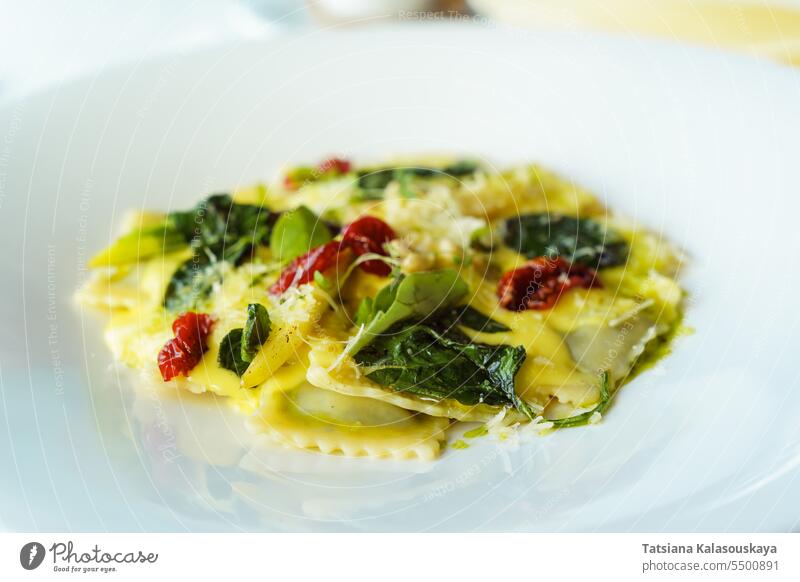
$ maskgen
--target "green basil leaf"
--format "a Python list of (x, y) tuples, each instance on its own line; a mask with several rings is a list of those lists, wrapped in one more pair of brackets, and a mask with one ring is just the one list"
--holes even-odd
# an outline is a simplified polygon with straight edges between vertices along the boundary
[(258, 303), (253, 304), (249, 304), (247, 308), (247, 319), (242, 331), (241, 344), (241, 360), (245, 362), (250, 362), (268, 338), (270, 331), (271, 324), (269, 314), (266, 308)]
[(624, 264), (627, 258), (628, 246), (624, 239), (614, 231), (607, 230), (598, 221), (588, 218), (581, 219), (573, 217), (542, 213), (523, 215), (508, 219), (504, 223), (504, 242), (510, 247), (529, 258), (540, 256), (559, 256), (570, 262), (577, 262), (596, 269)]
[(401, 324), (375, 340), (355, 355), (355, 362), (364, 368), (369, 379), (392, 390), (411, 393), (438, 401), (451, 398), (465, 405), (484, 403), (492, 405), (512, 406), (533, 417), (529, 407), (516, 395), (513, 379), (527, 356), (522, 346), (490, 345), (471, 342), (463, 335), (451, 332), (443, 334), (428, 325), (414, 324), (405, 326)]
[(249, 363), (241, 359), (241, 348), (243, 333), (242, 328), (237, 328), (230, 331), (221, 341), (218, 354), (218, 364), (223, 368), (231, 371), (241, 377), (247, 369)]

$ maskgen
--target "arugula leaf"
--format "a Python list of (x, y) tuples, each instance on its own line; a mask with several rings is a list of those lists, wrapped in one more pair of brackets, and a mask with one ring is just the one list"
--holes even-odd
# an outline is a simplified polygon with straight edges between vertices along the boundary
[(243, 332), (242, 328), (237, 328), (230, 331), (221, 341), (218, 354), (218, 364), (223, 368), (231, 371), (241, 377), (247, 369), (249, 362), (245, 361), (241, 358)]
[(367, 345), (379, 335), (398, 322), (406, 320), (420, 321), (439, 311), (457, 304), (468, 292), (467, 285), (454, 270), (444, 270), (413, 273), (407, 276), (397, 275), (392, 282), (381, 290), (372, 301), (362, 302), (356, 315), (357, 323), (366, 326), (361, 335), (347, 348), (347, 353), (354, 354)]
[(577, 262), (596, 269), (624, 264), (627, 258), (628, 246), (624, 239), (614, 231), (607, 230), (598, 222), (589, 218), (582, 219), (555, 214), (541, 213), (524, 215), (508, 219), (504, 223), (504, 242), (510, 247), (529, 258), (540, 256), (559, 256), (570, 262)]
[(241, 344), (241, 360), (245, 362), (250, 362), (269, 336), (271, 324), (269, 314), (266, 308), (260, 303), (249, 304), (247, 308), (247, 319), (242, 331)]
[(275, 223), (270, 236), (270, 245), (274, 257), (281, 262), (288, 262), (314, 248), (330, 241), (332, 237), (327, 225), (315, 214), (305, 206), (300, 206), (294, 210), (282, 214)]
[(611, 396), (609, 382), (609, 372), (603, 371), (600, 377), (601, 382), (600, 389), (600, 402), (591, 410), (576, 416), (548, 421), (553, 423), (554, 427), (562, 428), (580, 426), (587, 424), (592, 416), (597, 412), (602, 414), (608, 407), (611, 401)]
[(452, 398), (465, 405), (485, 404), (512, 406), (529, 415), (533, 415), (528, 406), (516, 395), (513, 379), (527, 356), (523, 346), (493, 345), (474, 343), (461, 334), (451, 332), (443, 334), (427, 325), (413, 324), (404, 327), (402, 324), (393, 328), (390, 333), (380, 336), (355, 355), (356, 364), (366, 367), (366, 376), (373, 381), (396, 391), (407, 392), (438, 401)]

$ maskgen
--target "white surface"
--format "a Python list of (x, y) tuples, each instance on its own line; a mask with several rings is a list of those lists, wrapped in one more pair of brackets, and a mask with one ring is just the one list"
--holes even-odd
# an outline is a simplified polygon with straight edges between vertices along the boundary
[[(122, 68), (0, 110), (0, 252), (3, 333), (0, 337), (0, 519), (6, 529), (73, 530), (516, 530), (786, 530), (797, 528), (800, 393), (796, 363), (798, 312), (796, 307), (798, 228), (800, 86), (797, 73), (761, 62), (664, 44), (495, 30), (428, 26), (330, 36), (318, 33), (267, 44), (240, 45)], [(212, 398), (178, 399), (136, 384), (114, 368), (101, 339), (102, 318), (74, 307), (70, 299), (88, 255), (104, 244), (125, 208), (189, 206), (203, 194), (255, 181), (287, 161), (305, 161), (336, 152), (359, 157), (420, 150), (457, 150), (502, 162), (536, 159), (556, 167), (598, 192), (613, 207), (663, 232), (690, 252), (693, 260), (684, 280), (692, 295), (687, 321), (697, 333), (680, 339), (664, 364), (627, 385), (601, 425), (561, 432), (513, 447), (483, 439), (430, 465), (400, 464), (256, 449), (238, 419)]]
[(0, 0), (0, 7), (6, 25), (0, 38), (0, 54), (7, 56), (0, 61), (0, 97), (19, 96), (52, 84), (91, 73), (97, 74), (108, 68), (127, 62), (136, 62), (169, 52), (195, 50), (227, 42), (266, 37), (280, 29), (309, 23), (303, 0), (25, 0)]

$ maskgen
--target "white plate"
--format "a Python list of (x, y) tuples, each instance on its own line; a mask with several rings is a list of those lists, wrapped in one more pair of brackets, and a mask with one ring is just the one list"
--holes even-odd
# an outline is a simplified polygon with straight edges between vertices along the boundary
[[(797, 356), (800, 165), (800, 81), (793, 71), (762, 62), (661, 43), (462, 27), (427, 26), (337, 34), (319, 33), (262, 44), (247, 44), (120, 68), (8, 105), (0, 113), (0, 177), (2, 289), (2, 424), (0, 432), (0, 514), (4, 528), (18, 530), (784, 530), (798, 528), (800, 414)], [(113, 366), (101, 338), (102, 319), (70, 301), (88, 256), (107, 242), (124, 210), (132, 207), (185, 208), (204, 194), (254, 182), (288, 162), (303, 162), (336, 153), (363, 159), (391, 153), (445, 150), (477, 155), (498, 163), (539, 159), (595, 190), (612, 207), (664, 233), (692, 255), (684, 280), (692, 295), (686, 322), (697, 332), (680, 340), (664, 363), (626, 386), (602, 423), (511, 446), (484, 438), (429, 465), (356, 460), (263, 448), (245, 432), (242, 421), (213, 398), (177, 398), (137, 383)]]

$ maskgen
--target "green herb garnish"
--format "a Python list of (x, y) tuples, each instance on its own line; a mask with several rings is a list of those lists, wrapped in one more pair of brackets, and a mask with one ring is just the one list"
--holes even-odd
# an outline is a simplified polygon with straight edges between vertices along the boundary
[(523, 215), (506, 220), (504, 224), (505, 231), (504, 242), (510, 247), (529, 258), (541, 256), (561, 257), (570, 262), (577, 262), (593, 268), (602, 268), (625, 264), (628, 252), (628, 244), (618, 233), (606, 229), (598, 221), (588, 218), (582, 219), (566, 216), (542, 213)]
[(193, 248), (211, 255), (217, 260), (223, 260), (233, 264), (239, 264), (253, 247), (261, 245), (268, 246), (273, 215), (269, 210), (257, 205), (239, 204), (234, 202), (228, 194), (215, 194), (201, 202), (191, 210), (183, 212), (173, 212), (168, 215), (167, 221)]
[(356, 363), (364, 368), (366, 376), (372, 381), (396, 391), (409, 393), (439, 401), (451, 398), (465, 405), (488, 404), (514, 407), (533, 418), (530, 408), (516, 395), (513, 379), (527, 356), (523, 346), (489, 345), (472, 342), (460, 333), (451, 331), (444, 334), (426, 324), (400, 324), (375, 339), (354, 356)]
[(178, 267), (168, 282), (164, 297), (164, 305), (171, 312), (181, 312), (198, 308), (201, 303), (211, 295), (213, 288), (223, 279), (222, 268), (225, 263), (213, 261), (206, 255), (198, 252)]
[(562, 428), (580, 426), (587, 424), (591, 418), (596, 413), (602, 413), (607, 409), (611, 401), (609, 372), (605, 371), (600, 374), (600, 402), (591, 410), (575, 416), (561, 419), (550, 420), (555, 427)]
[(242, 376), (250, 363), (241, 359), (242, 351), (242, 342), (243, 332), (242, 328), (237, 328), (230, 331), (222, 340), (220, 344), (217, 360), (219, 365), (223, 368), (233, 372), (238, 376)]
[(488, 434), (488, 428), (485, 424), (477, 427), (468, 431), (464, 432), (462, 436), (469, 439), (478, 438), (484, 436)]
[(443, 168), (442, 172), (453, 177), (463, 177), (475, 173), (479, 168), (478, 164), (469, 160), (461, 160)]
[(358, 191), (352, 198), (357, 201), (378, 200), (383, 198), (386, 187), (393, 181), (398, 181), (401, 195), (409, 199), (417, 196), (411, 185), (414, 178), (428, 179), (443, 176), (448, 176), (452, 178), (461, 178), (476, 172), (479, 168), (476, 163), (466, 160), (461, 160), (443, 168), (424, 167), (424, 166), (396, 168), (392, 167), (374, 168), (359, 171), (357, 181)]
[(193, 309), (209, 296), (215, 284), (222, 280), (223, 264), (238, 265), (249, 259), (255, 247), (269, 245), (269, 236), (274, 215), (260, 206), (234, 203), (228, 194), (211, 195), (190, 211), (169, 213), (166, 221), (167, 227), (179, 234), (192, 250), (192, 256), (176, 269), (167, 287), (164, 298), (164, 304), (170, 311), (184, 311)]
[(259, 303), (249, 304), (247, 308), (247, 319), (242, 331), (241, 344), (241, 360), (245, 362), (250, 362), (268, 338), (270, 331), (271, 324), (269, 315), (267, 309)]
[(282, 214), (275, 223), (270, 236), (270, 245), (274, 257), (281, 262), (288, 262), (297, 257), (306, 253), (311, 249), (330, 241), (332, 237), (329, 229), (321, 219), (304, 205), (293, 210)]
[(466, 296), (468, 289), (466, 284), (454, 270), (445, 270), (415, 273), (408, 275), (397, 275), (392, 282), (381, 290), (374, 299), (365, 299), (359, 307), (356, 316), (356, 323), (366, 326), (361, 335), (348, 349), (348, 353), (355, 354), (382, 333), (398, 322), (406, 320), (421, 321), (437, 312), (453, 306)]
[(470, 306), (464, 306), (466, 307), (454, 309), (451, 313), (451, 319), (452, 325), (460, 325), (472, 330), (484, 333), (497, 333), (510, 331), (510, 328), (499, 322), (485, 315), (476, 309)]

